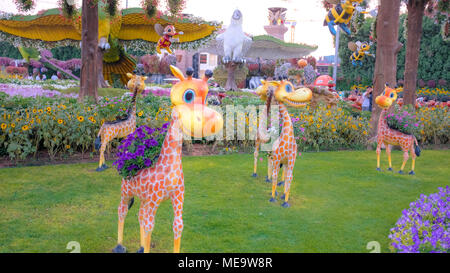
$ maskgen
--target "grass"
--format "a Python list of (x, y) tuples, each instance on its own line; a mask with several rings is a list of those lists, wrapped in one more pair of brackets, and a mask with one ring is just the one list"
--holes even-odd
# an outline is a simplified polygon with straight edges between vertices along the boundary
[[(252, 155), (239, 154), (222, 156), (184, 157), (183, 162), (186, 188), (184, 210), (184, 228), (181, 246), (181, 252), (370, 252), (366, 248), (368, 241), (379, 241), (382, 252), (388, 252), (389, 241), (387, 236), (404, 209), (421, 195), (437, 192), (437, 188), (448, 185), (449, 150), (431, 151), (425, 150), (417, 161), (415, 176), (402, 175), (385, 171), (379, 173), (375, 171), (376, 157), (374, 151), (356, 151), (304, 153), (297, 160), (291, 192), (291, 208), (281, 208), (279, 199), (276, 204), (269, 203), (271, 185), (264, 182), (266, 160), (260, 163), (257, 178), (251, 177), (253, 161)], [(0, 252), (66, 252), (67, 242), (76, 241), (80, 243), (82, 252), (110, 252), (116, 243), (117, 223), (117, 208), (120, 197), (120, 178), (113, 168), (101, 173), (95, 172), (96, 164), (88, 163), (0, 169), (0, 228)], [(173, 215), (170, 201), (165, 201), (158, 209), (152, 240), (152, 252), (171, 252), (173, 242), (172, 223)], [(130, 210), (125, 224), (124, 243), (130, 252), (135, 252), (139, 246), (139, 228), (137, 218), (139, 203), (138, 199)], [(393, 151), (394, 169), (398, 169), (402, 159), (401, 151)], [(382, 152), (382, 168), (386, 170), (386, 155)]]

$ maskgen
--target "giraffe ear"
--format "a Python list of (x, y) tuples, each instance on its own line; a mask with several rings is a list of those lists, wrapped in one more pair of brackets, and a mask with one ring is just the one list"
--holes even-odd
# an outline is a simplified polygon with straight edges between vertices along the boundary
[(170, 65), (170, 69), (174, 76), (178, 78), (181, 81), (185, 80), (185, 78), (183, 74), (180, 69), (172, 65)]
[(275, 87), (279, 87), (280, 86), (280, 82), (278, 81), (269, 81), (269, 85)]
[(266, 83), (266, 80), (262, 79), (260, 80), (263, 85)]
[(147, 78), (149, 77), (145, 76), (143, 78), (144, 81), (148, 79)]
[(134, 76), (130, 73), (125, 74), (127, 75), (127, 77), (131, 79), (131, 78)]

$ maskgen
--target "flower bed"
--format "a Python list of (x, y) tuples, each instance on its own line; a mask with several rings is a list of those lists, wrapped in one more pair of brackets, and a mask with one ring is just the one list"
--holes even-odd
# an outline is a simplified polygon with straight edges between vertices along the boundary
[(401, 217), (397, 222), (395, 227), (391, 229), (389, 237), (391, 240), (390, 250), (394, 252), (407, 253), (417, 253), (421, 252), (434, 253), (450, 253), (450, 187), (446, 185), (446, 188), (439, 188), (439, 193), (430, 194), (429, 196), (421, 195), (419, 199), (411, 203), (409, 208), (403, 211)]
[(423, 126), (418, 122), (416, 114), (411, 111), (409, 107), (400, 107), (396, 106), (393, 113), (387, 114), (386, 118), (388, 126), (392, 129), (397, 130), (405, 134), (412, 135), (418, 135), (420, 131)]
[(144, 125), (136, 129), (135, 132), (129, 135), (123, 140), (118, 148), (117, 159), (113, 164), (117, 169), (120, 175), (124, 178), (129, 178), (137, 174), (139, 170), (153, 166), (156, 162), (158, 157), (159, 157), (163, 142), (168, 129), (169, 123), (167, 122), (160, 127), (152, 128)]

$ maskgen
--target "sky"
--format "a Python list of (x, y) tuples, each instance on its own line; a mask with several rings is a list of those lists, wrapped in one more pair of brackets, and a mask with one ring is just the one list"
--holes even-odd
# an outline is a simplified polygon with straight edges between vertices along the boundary
[[(321, 56), (334, 55), (334, 48), (332, 36), (326, 26), (323, 26), (323, 22), (326, 12), (322, 5), (320, 0), (186, 0), (186, 7), (183, 13), (189, 13), (209, 21), (221, 21), (225, 26), (229, 24), (232, 13), (236, 8), (240, 9), (243, 15), (243, 26), (244, 32), (254, 35), (259, 35), (266, 34), (263, 26), (268, 24), (268, 7), (284, 7), (288, 9), (286, 13), (286, 19), (297, 21), (295, 32), (295, 42), (318, 46), (317, 50), (310, 54), (317, 58)], [(57, 0), (35, 0), (37, 4), (35, 9), (30, 13), (34, 14), (41, 10), (57, 7)], [(1, 11), (17, 13), (17, 10), (13, 0), (2, 0)], [(128, 1), (128, 7), (139, 7), (141, 0), (120, 0), (120, 4), (121, 8), (125, 8)], [(369, 8), (375, 7), (377, 0), (369, 0)], [(285, 40), (289, 42), (290, 34), (290, 29), (285, 35)], [(159, 0), (160, 3), (164, 4), (166, 0)], [(82, 0), (76, 0), (79, 4)]]

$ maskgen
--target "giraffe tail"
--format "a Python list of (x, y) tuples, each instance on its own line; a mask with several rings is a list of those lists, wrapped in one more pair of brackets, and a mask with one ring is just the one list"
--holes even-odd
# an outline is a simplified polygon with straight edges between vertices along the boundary
[(134, 202), (134, 197), (132, 197), (128, 203), (128, 209), (129, 209), (133, 206)]
[(421, 150), (418, 144), (418, 142), (415, 136), (413, 136), (415, 145), (415, 149), (414, 151), (417, 157), (419, 157), (421, 153)]

